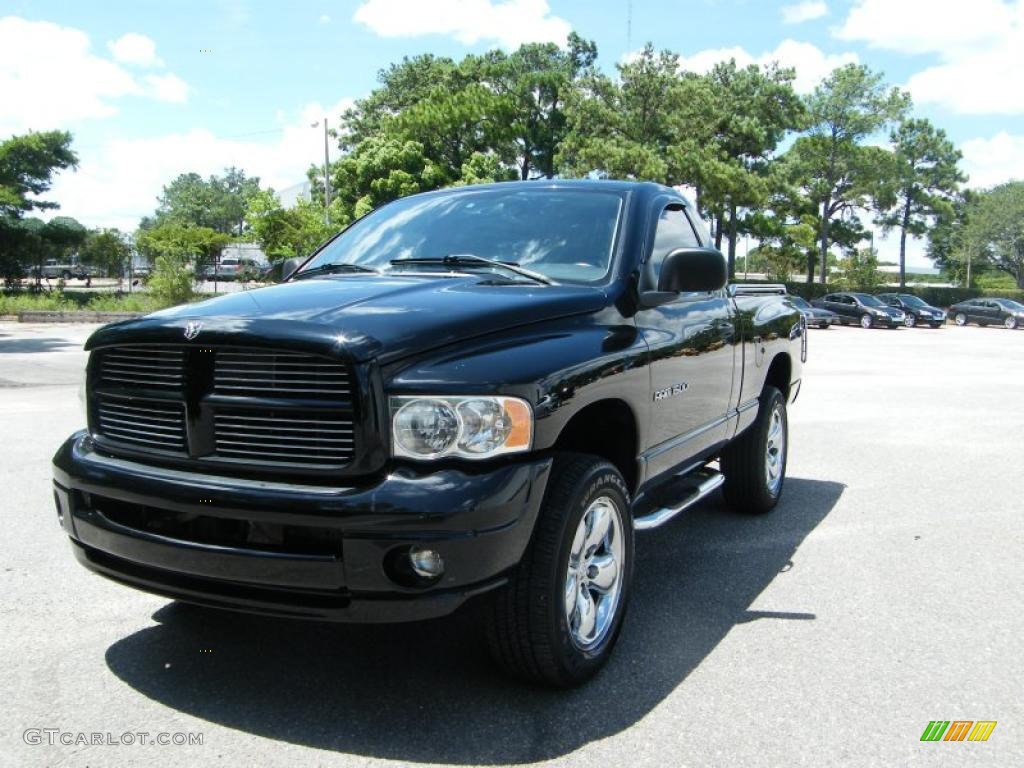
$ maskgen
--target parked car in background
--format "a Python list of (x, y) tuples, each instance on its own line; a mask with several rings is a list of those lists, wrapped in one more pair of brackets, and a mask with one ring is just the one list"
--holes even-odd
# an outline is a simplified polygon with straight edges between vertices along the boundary
[(99, 277), (103, 274), (99, 268), (81, 263), (74, 259), (67, 262), (62, 262), (55, 258), (46, 260), (41, 267), (34, 267), (31, 272), (33, 277), (38, 276), (48, 279), (61, 278), (65, 280), (76, 279), (89, 281), (94, 277)]
[(204, 268), (202, 274), (205, 280), (215, 280), (227, 281), (241, 279), (258, 279), (262, 273), (263, 265), (253, 259), (245, 258), (226, 257), (220, 260), (219, 264), (215, 266), (211, 265)]
[(788, 295), (787, 297), (799, 310), (806, 320), (808, 326), (814, 326), (823, 329), (828, 329), (830, 325), (839, 323), (839, 317), (833, 312), (829, 310), (813, 306), (800, 296)]
[(865, 293), (853, 292), (841, 292), (829, 294), (812, 302), (814, 307), (831, 311), (837, 315), (841, 325), (858, 324), (865, 328), (871, 328), (876, 326), (894, 328), (905, 323), (905, 314), (902, 310), (888, 306), (876, 297)]
[(878, 294), (879, 299), (889, 306), (897, 308), (903, 311), (905, 316), (904, 325), (909, 328), (919, 325), (928, 325), (934, 328), (939, 328), (945, 323), (946, 313), (942, 310), (928, 304), (918, 297), (912, 294), (890, 293)]
[(962, 326), (974, 321), (980, 326), (1000, 324), (1009, 329), (1014, 329), (1024, 325), (1024, 305), (1013, 300), (1001, 298), (976, 298), (960, 302), (951, 306), (948, 313), (957, 325)]

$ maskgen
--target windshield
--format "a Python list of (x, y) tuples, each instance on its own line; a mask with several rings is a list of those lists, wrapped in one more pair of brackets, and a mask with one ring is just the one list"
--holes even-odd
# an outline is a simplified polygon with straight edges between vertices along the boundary
[[(604, 281), (610, 271), (615, 238), (624, 200), (618, 192), (539, 188), (511, 185), (507, 189), (469, 190), (452, 193), (409, 197), (390, 203), (359, 221), (326, 245), (320, 253), (304, 267), (303, 272), (329, 264), (347, 264), (382, 271), (429, 270), (430, 266), (392, 264), (397, 259), (441, 259), (447, 256), (473, 256), (513, 263), (563, 283), (594, 283)], [(507, 279), (510, 274), (496, 270)]]
[(1007, 299), (995, 299), (993, 300), (1004, 308), (1015, 310), (1015, 311), (1024, 310), (1024, 306), (1020, 303), (1013, 300)]
[(900, 295), (900, 298), (904, 304), (910, 307), (920, 308), (929, 306), (928, 304), (918, 297), (913, 295)]
[(807, 301), (800, 297), (794, 296), (790, 296), (789, 298), (791, 302), (799, 308), (804, 309), (809, 309), (811, 308)]
[(887, 306), (881, 301), (877, 297), (861, 293), (850, 294), (855, 297), (862, 305), (872, 307), (881, 307), (883, 308)]

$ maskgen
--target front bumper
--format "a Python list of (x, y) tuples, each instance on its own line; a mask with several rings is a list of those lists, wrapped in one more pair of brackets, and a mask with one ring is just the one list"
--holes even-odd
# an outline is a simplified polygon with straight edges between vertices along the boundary
[[(72, 436), (53, 457), (54, 489), (60, 522), (71, 538), (75, 555), (87, 568), (120, 582), (161, 595), (212, 606), (277, 615), (355, 622), (417, 621), (450, 613), (472, 596), (503, 585), (507, 572), (519, 562), (530, 538), (551, 467), (551, 458), (536, 458), (484, 468), (442, 468), (430, 472), (398, 467), (385, 478), (364, 486), (330, 487), (270, 482), (184, 472), (111, 457), (98, 451), (85, 432)], [(414, 544), (439, 551), (446, 564), (444, 575), (433, 585), (403, 584), (392, 566)]]

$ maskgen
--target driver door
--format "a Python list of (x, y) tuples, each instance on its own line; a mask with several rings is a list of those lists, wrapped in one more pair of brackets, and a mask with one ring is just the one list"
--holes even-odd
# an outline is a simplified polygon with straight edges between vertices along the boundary
[[(646, 340), (650, 356), (651, 403), (648, 439), (644, 456), (648, 466), (647, 476), (652, 477), (679, 465), (727, 440), (730, 410), (733, 406), (735, 352), (738, 339), (732, 301), (721, 291), (682, 294), (672, 302), (637, 312), (636, 321)], [(656, 290), (662, 263), (666, 255), (675, 249), (702, 245), (683, 205), (670, 203), (657, 210), (653, 235), (646, 241), (652, 244), (643, 265), (641, 290)]]

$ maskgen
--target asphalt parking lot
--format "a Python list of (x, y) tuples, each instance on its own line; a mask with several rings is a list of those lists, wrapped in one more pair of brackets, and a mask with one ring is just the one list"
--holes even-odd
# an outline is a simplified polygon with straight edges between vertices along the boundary
[[(0, 723), (0, 765), (208, 765), (551, 764), (584, 766), (791, 765), (1024, 765), (1024, 677), (1021, 659), (1024, 581), (1024, 331), (970, 328), (812, 331), (803, 391), (790, 413), (790, 464), (783, 502), (772, 516), (749, 520), (729, 513), (716, 497), (674, 523), (639, 537), (636, 587), (623, 635), (610, 666), (589, 686), (566, 694), (524, 688), (492, 672), (466, 620), (386, 627), (327, 626), (207, 612), (124, 588), (87, 573), (75, 563), (52, 510), (49, 461), (61, 441), (82, 424), (77, 389), (85, 358), (80, 346), (93, 327), (0, 323), (0, 509), (2, 517)], [(70, 733), (202, 733), (202, 745), (181, 746), (26, 743), (25, 730), (50, 728)], [(987, 743), (921, 743), (922, 731), (933, 720), (998, 720)]]

